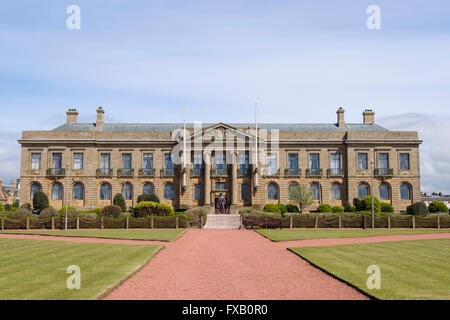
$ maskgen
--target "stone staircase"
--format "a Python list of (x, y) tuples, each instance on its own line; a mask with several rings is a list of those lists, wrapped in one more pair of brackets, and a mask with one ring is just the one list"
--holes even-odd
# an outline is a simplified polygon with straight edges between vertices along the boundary
[(208, 214), (207, 217), (207, 221), (204, 227), (204, 229), (240, 229), (241, 225), (241, 218), (240, 214)]

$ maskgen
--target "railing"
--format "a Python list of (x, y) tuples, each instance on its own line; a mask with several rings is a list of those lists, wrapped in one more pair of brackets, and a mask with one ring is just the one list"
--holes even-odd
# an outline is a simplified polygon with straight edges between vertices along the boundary
[(393, 174), (393, 169), (391, 168), (376, 168), (378, 169), (374, 169), (374, 175), (377, 176), (392, 176)]
[(342, 168), (331, 168), (327, 169), (327, 175), (330, 176), (340, 176), (344, 175), (344, 172)]
[(139, 176), (144, 177), (155, 176), (155, 168), (148, 169), (146, 168), (141, 168), (139, 171)]
[(322, 174), (322, 169), (320, 168), (307, 168), (305, 174), (306, 172), (306, 176), (321, 176)]
[(96, 173), (97, 177), (106, 176), (112, 176), (113, 174), (113, 169), (107, 168), (100, 168), (98, 169), (97, 169)]
[(297, 168), (286, 168), (284, 171), (284, 175), (287, 176), (300, 176), (301, 174), (301, 169)]
[(263, 168), (262, 173), (263, 176), (279, 176), (280, 174), (280, 169), (268, 168)]
[(240, 176), (246, 176), (250, 174), (250, 169), (248, 168), (238, 168), (237, 171), (237, 175)]
[(120, 177), (130, 177), (134, 176), (134, 169), (128, 168), (121, 168), (117, 170), (117, 176)]
[(211, 175), (217, 176), (218, 175), (227, 175), (227, 169), (226, 167), (224, 168), (215, 168), (211, 169)]
[(202, 167), (193, 167), (192, 169), (191, 167), (190, 174), (192, 176), (200, 176), (204, 175), (204, 168)]
[(63, 168), (48, 168), (46, 172), (47, 176), (65, 176), (65, 169)]
[(161, 176), (174, 176), (175, 174), (175, 169), (173, 168), (164, 168), (160, 170), (160, 172)]

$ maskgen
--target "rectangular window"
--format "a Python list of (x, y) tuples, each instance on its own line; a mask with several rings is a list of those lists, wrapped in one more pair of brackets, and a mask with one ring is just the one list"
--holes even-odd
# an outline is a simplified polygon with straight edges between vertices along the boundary
[(34, 170), (40, 170), (41, 168), (41, 153), (32, 153), (32, 159), (31, 168)]
[(311, 153), (310, 156), (310, 168), (311, 174), (319, 174), (320, 170), (320, 165), (319, 154), (317, 153)]
[(296, 174), (298, 171), (298, 154), (296, 153), (289, 153), (288, 156), (288, 162), (289, 172), (292, 174)]
[(132, 167), (132, 154), (130, 153), (126, 153), (122, 154), (122, 168), (125, 169), (131, 169)]
[(101, 169), (110, 169), (110, 154), (108, 153), (102, 153), (101, 156), (101, 161), (100, 165)]
[(240, 174), (243, 175), (247, 175), (249, 172), (249, 154), (247, 153), (239, 153), (239, 159), (238, 159)]
[(73, 169), (75, 170), (79, 170), (83, 169), (83, 153), (74, 153), (73, 158)]
[(241, 200), (247, 200), (247, 184), (241, 184)]
[(202, 171), (203, 156), (202, 153), (198, 152), (195, 152), (193, 156), (193, 174), (196, 175), (201, 175)]
[(219, 174), (226, 174), (226, 155), (223, 153), (216, 153), (215, 159), (216, 163), (216, 173)]
[(151, 153), (145, 153), (143, 156), (143, 168), (147, 170), (152, 170), (153, 168), (153, 154)]
[(195, 184), (194, 187), (194, 199), (196, 200), (200, 200), (201, 196), (201, 191), (200, 184)]
[(332, 152), (330, 161), (331, 171), (332, 174), (341, 174), (341, 154), (339, 153), (333, 153)]
[(216, 190), (226, 190), (226, 182), (216, 182)]
[(400, 153), (400, 170), (409, 170), (410, 168), (410, 158), (409, 153)]
[(388, 169), (389, 167), (389, 154), (387, 153), (379, 153), (379, 168), (382, 169)]
[(174, 173), (174, 168), (172, 160), (171, 153), (166, 153), (165, 155), (164, 162), (164, 166), (165, 174), (169, 175), (173, 175)]
[(367, 153), (358, 153), (358, 169), (361, 170), (367, 170), (368, 168), (368, 157)]
[(269, 153), (267, 156), (267, 166), (268, 174), (271, 175), (277, 174), (278, 170), (278, 166), (277, 153)]
[(52, 168), (55, 169), (62, 169), (62, 153), (53, 153), (52, 156)]

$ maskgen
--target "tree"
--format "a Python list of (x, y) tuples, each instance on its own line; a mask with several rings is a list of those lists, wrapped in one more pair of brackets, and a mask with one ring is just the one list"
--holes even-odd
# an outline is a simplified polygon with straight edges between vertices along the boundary
[(40, 212), (44, 209), (49, 207), (49, 201), (47, 196), (44, 192), (40, 191), (39, 191), (35, 193), (33, 199), (33, 208), (39, 212)]
[(122, 212), (125, 212), (126, 210), (126, 206), (124, 198), (122, 194), (119, 193), (115, 195), (113, 200), (113, 204), (121, 208)]
[(303, 183), (299, 185), (294, 185), (290, 187), (288, 192), (290, 200), (299, 206), (300, 213), (301, 211), (302, 213), (304, 209), (313, 203), (313, 195), (311, 191), (309, 189), (307, 184)]

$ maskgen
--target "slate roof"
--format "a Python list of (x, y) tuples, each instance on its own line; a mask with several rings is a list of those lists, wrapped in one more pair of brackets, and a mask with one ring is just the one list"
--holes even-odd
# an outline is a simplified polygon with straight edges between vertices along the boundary
[[(278, 129), (281, 131), (295, 131), (318, 132), (345, 131), (389, 131), (377, 124), (346, 124), (346, 127), (340, 128), (335, 124), (301, 124), (259, 123), (258, 127), (262, 129)], [(106, 124), (97, 130), (111, 132), (155, 132), (172, 131), (183, 127), (183, 123), (138, 123), (134, 124), (120, 123), (114, 124)], [(95, 129), (96, 127), (95, 123), (77, 123), (73, 124), (64, 124), (52, 130), (54, 131), (87, 131)], [(252, 128), (256, 125), (253, 123), (230, 123), (229, 125), (233, 127), (245, 129), (249, 127)], [(204, 123), (203, 126), (208, 127), (216, 125), (212, 123)], [(192, 128), (195, 124), (189, 123), (186, 127)]]

